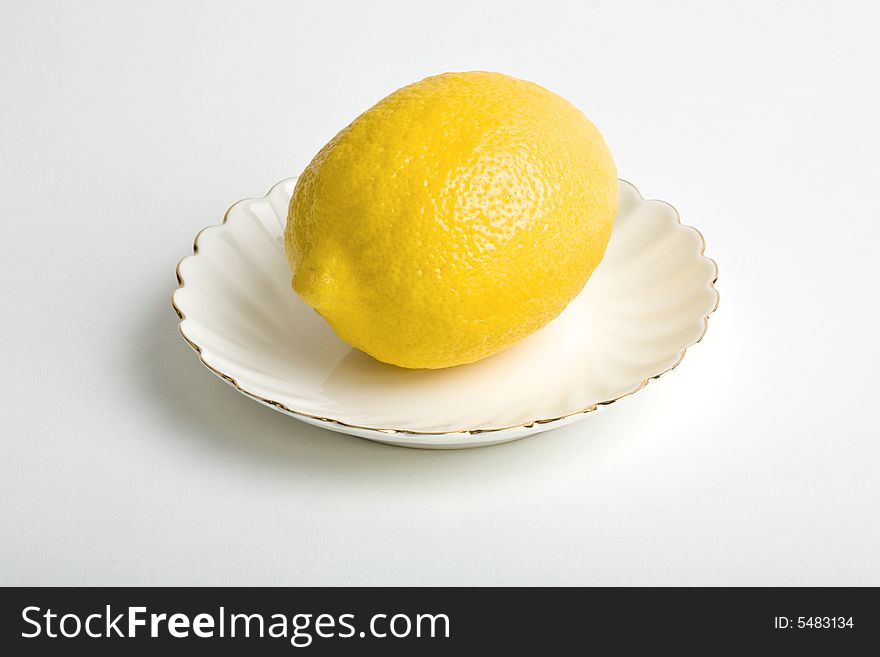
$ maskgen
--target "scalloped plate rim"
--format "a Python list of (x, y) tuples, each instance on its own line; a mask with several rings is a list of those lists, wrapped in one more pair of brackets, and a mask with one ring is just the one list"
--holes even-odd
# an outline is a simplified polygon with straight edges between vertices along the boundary
[[(186, 315), (177, 302), (177, 293), (185, 287), (185, 280), (181, 273), (181, 266), (187, 259), (199, 257), (199, 239), (205, 231), (226, 225), (234, 208), (244, 203), (268, 199), (276, 189), (294, 181), (296, 177), (282, 179), (271, 187), (264, 196), (243, 198), (229, 206), (220, 223), (207, 226), (198, 231), (193, 241), (192, 253), (180, 258), (175, 269), (178, 285), (171, 295), (172, 307), (179, 318), (178, 329), (183, 339), (198, 354), (199, 362), (219, 378), (247, 397), (273, 409), (312, 425), (390, 445), (434, 449), (487, 446), (507, 442), (563, 426), (642, 390), (652, 381), (670, 372), (679, 366), (688, 350), (703, 339), (708, 329), (708, 319), (719, 307), (720, 297), (716, 285), (718, 278), (718, 262), (705, 255), (706, 242), (701, 232), (695, 227), (682, 222), (678, 210), (670, 203), (661, 199), (645, 198), (636, 185), (624, 179), (618, 181), (633, 189), (641, 201), (661, 203), (672, 209), (677, 223), (682, 227), (694, 232), (700, 239), (699, 256), (712, 264), (714, 274), (708, 284), (715, 296), (715, 303), (703, 318), (703, 328), (699, 336), (681, 349), (679, 356), (672, 365), (642, 380), (631, 390), (613, 398), (591, 404), (587, 407), (556, 417), (531, 420), (511, 426), (445, 431), (424, 431), (353, 424), (331, 417), (325, 417), (294, 409), (281, 402), (261, 396), (249, 390), (233, 377), (206, 361), (203, 348), (185, 330)], [(491, 438), (488, 440), (472, 441), (477, 436)]]

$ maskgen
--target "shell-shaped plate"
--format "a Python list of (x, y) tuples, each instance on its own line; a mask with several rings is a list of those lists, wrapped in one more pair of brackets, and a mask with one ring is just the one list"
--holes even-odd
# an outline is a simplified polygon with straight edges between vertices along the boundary
[(204, 229), (196, 238), (193, 254), (180, 261), (173, 304), (180, 317), (180, 332), (208, 368), (247, 396), (309, 423), (386, 443), (416, 447), (449, 448), (496, 444), (567, 424), (605, 405), (631, 394), (680, 363), (686, 349), (703, 338), (709, 316), (718, 305), (716, 264), (703, 255), (704, 241), (698, 230), (681, 224), (676, 210), (666, 202), (644, 199), (633, 185), (621, 180), (619, 210), (606, 254), (583, 291), (556, 320), (506, 351), (473, 364), (442, 370), (407, 370), (381, 363), (343, 343), (323, 320), (291, 290), (291, 275), (283, 249), (283, 233), (294, 179), (277, 183), (265, 197), (241, 201), (230, 208), (222, 224)]

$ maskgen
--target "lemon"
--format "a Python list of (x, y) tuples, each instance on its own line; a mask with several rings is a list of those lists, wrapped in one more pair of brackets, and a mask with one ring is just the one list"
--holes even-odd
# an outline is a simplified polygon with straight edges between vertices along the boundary
[(498, 73), (468, 72), (437, 75), (397, 90), (360, 115), (321, 149), (298, 179), (290, 204), (284, 239), (295, 291), (328, 322), (343, 340), (383, 362), (409, 368), (441, 368), (472, 362), (499, 352), (554, 319), (580, 291), (604, 254), (618, 205), (617, 171), (603, 138), (591, 122), (567, 100), (535, 84)]

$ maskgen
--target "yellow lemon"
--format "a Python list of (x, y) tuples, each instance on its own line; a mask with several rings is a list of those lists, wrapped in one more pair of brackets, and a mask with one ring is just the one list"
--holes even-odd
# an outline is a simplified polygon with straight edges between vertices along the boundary
[(554, 319), (580, 291), (604, 254), (618, 205), (617, 171), (605, 142), (593, 124), (567, 100), (535, 84), (497, 73), (468, 72), (437, 75), (397, 90), (360, 115), (323, 147), (299, 177), (290, 203), (284, 243), (293, 274), (292, 287), (346, 342), (384, 362), (408, 368), (441, 368), (472, 362), (501, 351)]

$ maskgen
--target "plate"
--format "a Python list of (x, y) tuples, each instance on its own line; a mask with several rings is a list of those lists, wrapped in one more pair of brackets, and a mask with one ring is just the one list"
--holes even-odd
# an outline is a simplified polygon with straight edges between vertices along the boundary
[(407, 370), (379, 362), (341, 341), (319, 315), (297, 297), (290, 285), (291, 275), (283, 247), (283, 234), (294, 178), (277, 183), (264, 197), (239, 201), (228, 210), (222, 224), (204, 229), (195, 238), (193, 255), (183, 258), (177, 268), (178, 287), (171, 301), (180, 318), (179, 331), (206, 367), (246, 396), (307, 423), (385, 443), (420, 448), (464, 448), (502, 443), (582, 420), (595, 410), (633, 394), (680, 363), (686, 350), (705, 335), (708, 317), (718, 306), (716, 263), (703, 255), (705, 243), (697, 229), (682, 224), (674, 207), (662, 201), (644, 199), (634, 185), (621, 180), (619, 211), (604, 259), (580, 294), (555, 321), (503, 352), (473, 364), (440, 370)]

